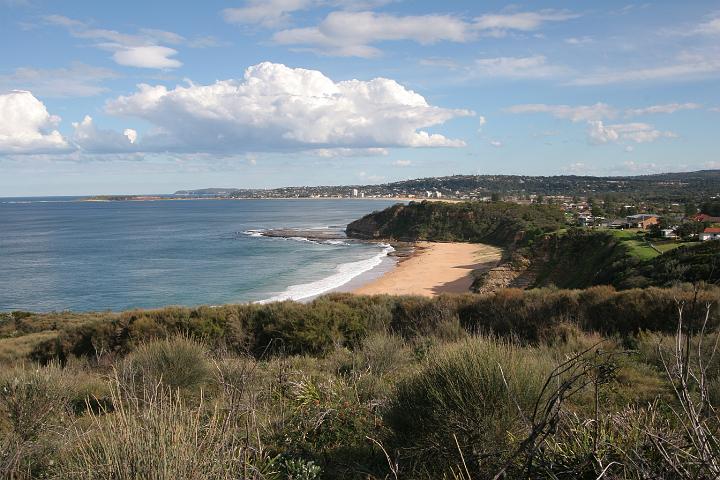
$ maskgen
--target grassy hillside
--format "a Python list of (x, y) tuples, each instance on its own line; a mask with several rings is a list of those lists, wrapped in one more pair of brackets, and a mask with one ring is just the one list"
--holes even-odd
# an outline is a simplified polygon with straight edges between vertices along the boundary
[(381, 238), (408, 241), (420, 240), (480, 242), (503, 246), (508, 246), (517, 242), (526, 243), (531, 241), (539, 235), (564, 227), (564, 214), (556, 207), (541, 205), (528, 206), (504, 202), (485, 203), (481, 202), (468, 202), (454, 203), (425, 201), (420, 203), (412, 202), (408, 205), (398, 204), (381, 211), (372, 213), (349, 224), (346, 231), (350, 237), (369, 239)]
[(554, 285), (561, 288), (584, 288), (595, 285), (612, 285), (619, 289), (640, 288), (652, 286), (666, 287), (685, 282), (693, 283), (697, 282), (716, 283), (720, 281), (720, 242), (706, 242), (676, 247), (660, 255), (632, 232), (623, 232), (571, 229), (566, 234), (548, 236), (543, 243), (536, 243), (529, 254), (533, 258), (538, 271), (536, 286)]
[[(606, 286), (580, 291), (546, 290), (507, 290), (491, 295), (464, 295), (435, 298), (329, 295), (308, 304), (235, 305), (93, 314), (4, 314), (0, 326), (0, 351), (6, 360), (16, 354), (26, 363), (5, 362), (0, 369), (0, 478), (117, 479), (149, 478), (286, 480), (355, 479), (361, 480), (402, 479), (561, 478), (711, 478), (720, 451), (698, 451), (696, 427), (707, 441), (717, 442), (718, 419), (711, 408), (720, 406), (720, 358), (710, 356), (711, 343), (688, 338), (688, 368), (699, 374), (698, 353), (710, 362), (700, 385), (690, 377), (690, 393), (703, 389), (702, 420), (671, 413), (685, 411), (673, 387), (678, 378), (666, 372), (663, 359), (672, 358), (677, 317), (675, 300), (686, 303), (684, 322), (697, 326), (704, 316), (703, 303), (720, 300), (720, 290), (651, 289), (616, 292)], [(36, 338), (28, 353), (41, 363), (28, 363), (26, 350), (12, 350), (23, 338)], [(711, 329), (718, 325), (717, 310), (710, 311)], [(678, 466), (687, 474), (666, 475)]]

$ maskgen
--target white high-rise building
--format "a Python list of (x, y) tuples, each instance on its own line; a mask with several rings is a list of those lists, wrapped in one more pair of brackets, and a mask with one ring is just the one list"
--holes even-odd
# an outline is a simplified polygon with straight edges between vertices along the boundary
[(357, 189), (353, 189), (352, 194), (353, 192), (353, 197), (358, 197), (358, 191)]

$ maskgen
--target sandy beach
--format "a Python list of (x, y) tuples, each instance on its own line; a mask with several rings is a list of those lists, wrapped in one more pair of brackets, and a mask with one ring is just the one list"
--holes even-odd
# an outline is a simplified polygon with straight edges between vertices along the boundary
[(377, 294), (412, 295), (432, 296), (442, 293), (461, 293), (468, 292), (472, 282), (470, 274), (475, 269), (490, 269), (500, 260), (502, 251), (496, 247), (480, 244), (418, 242), (416, 254), (405, 260), (400, 262), (398, 266), (381, 277), (354, 290), (353, 293), (370, 295)]

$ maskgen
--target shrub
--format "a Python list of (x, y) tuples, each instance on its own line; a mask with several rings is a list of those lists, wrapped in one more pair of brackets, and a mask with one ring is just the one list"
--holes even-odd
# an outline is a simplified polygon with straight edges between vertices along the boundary
[(518, 406), (525, 411), (529, 410), (538, 396), (547, 374), (552, 368), (548, 357), (533, 349), (521, 348), (505, 342), (477, 338), (457, 345), (438, 349), (419, 373), (400, 383), (385, 419), (393, 431), (392, 443), (400, 450), (403, 465), (415, 473), (424, 472), (431, 476), (439, 476), (453, 466), (461, 464), (458, 447), (474, 470), (485, 469), (497, 462), (509, 446), (513, 437), (517, 437), (523, 428), (519, 417)]
[(120, 378), (124, 387), (137, 392), (147, 389), (151, 390), (160, 383), (174, 390), (180, 390), (187, 394), (197, 393), (213, 379), (213, 373), (204, 346), (196, 341), (185, 337), (173, 337), (166, 339), (153, 341), (141, 345), (133, 352), (125, 358), (119, 369)]
[(385, 375), (403, 366), (408, 360), (408, 350), (403, 339), (397, 336), (379, 333), (370, 336), (365, 339), (359, 351), (360, 360), (359, 365), (362, 369), (366, 369), (371, 373), (377, 375)]
[(29, 368), (18, 367), (6, 370), (0, 374), (0, 478), (18, 479), (42, 477), (47, 473), (53, 454), (62, 438), (65, 425), (72, 417), (70, 400), (73, 396), (72, 376), (55, 363), (45, 366), (36, 366)]
[(64, 370), (56, 364), (50, 364), (44, 367), (26, 368), (18, 367), (2, 373), (0, 377), (0, 411), (13, 433), (22, 441), (35, 441), (43, 431), (50, 430), (59, 424), (63, 423), (63, 418), (70, 414), (70, 400), (72, 393), (70, 386), (70, 378)]
[(382, 457), (378, 456), (365, 436), (378, 436), (379, 423), (373, 405), (359, 400), (350, 387), (341, 380), (334, 378), (324, 379), (303, 377), (291, 382), (288, 396), (292, 410), (285, 423), (283, 432), (285, 452), (302, 457), (312, 458), (321, 465), (329, 478), (343, 478), (358, 465), (370, 466), (382, 465)]

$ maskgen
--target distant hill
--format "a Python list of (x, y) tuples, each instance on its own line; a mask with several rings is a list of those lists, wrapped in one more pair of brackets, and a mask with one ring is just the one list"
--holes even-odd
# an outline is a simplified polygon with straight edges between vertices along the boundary
[(504, 195), (541, 195), (594, 196), (608, 194), (621, 194), (628, 197), (640, 197), (650, 200), (657, 198), (697, 199), (720, 194), (720, 170), (702, 170), (694, 172), (668, 173), (648, 175), (602, 177), (567, 175), (555, 176), (495, 175), (459, 175), (408, 180), (376, 185), (363, 185), (296, 187), (287, 187), (271, 189), (252, 189), (212, 188), (177, 191), (177, 195), (201, 196), (206, 195), (257, 198), (326, 196), (349, 196), (354, 188), (368, 196), (404, 196), (409, 195), (426, 196), (427, 192), (438, 192), (445, 197), (467, 197), (472, 198), (489, 196), (493, 193)]

